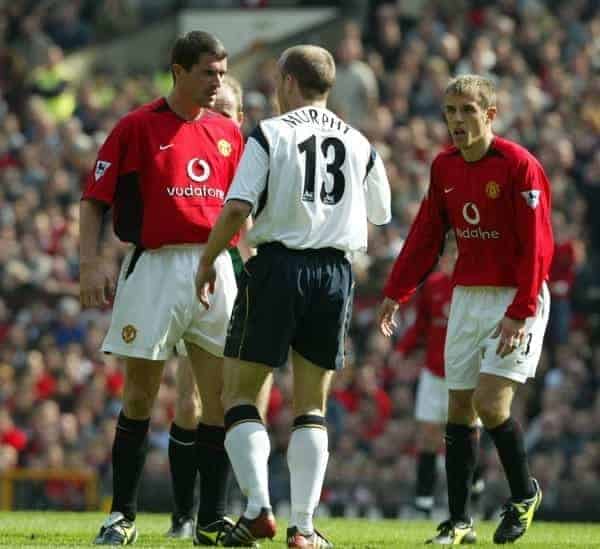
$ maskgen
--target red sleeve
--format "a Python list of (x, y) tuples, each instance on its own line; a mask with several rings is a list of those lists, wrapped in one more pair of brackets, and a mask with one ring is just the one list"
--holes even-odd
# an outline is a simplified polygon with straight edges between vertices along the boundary
[(111, 132), (99, 150), (93, 171), (88, 175), (82, 199), (91, 199), (103, 202), (110, 206), (114, 201), (115, 192), (119, 176), (126, 173), (137, 171), (137, 143), (134, 138), (132, 124), (132, 117), (128, 115), (121, 119)]
[(428, 311), (429, 310), (425, 288), (424, 286), (418, 294), (416, 317), (414, 324), (408, 329), (396, 344), (396, 350), (406, 355), (410, 354), (424, 338), (425, 334), (428, 333), (431, 315)]
[(439, 258), (446, 233), (449, 227), (444, 207), (444, 200), (439, 188), (436, 184), (435, 176), (438, 159), (433, 162), (431, 170), (430, 185), (427, 194), (422, 203), (418, 214), (412, 225), (407, 238), (401, 251), (395, 262), (391, 273), (384, 288), (384, 295), (398, 302), (404, 302), (413, 294), (417, 287), (435, 266)]
[(537, 306), (537, 297), (544, 281), (548, 276), (554, 248), (550, 216), (551, 202), (549, 183), (541, 166), (532, 158), (524, 158), (517, 167), (514, 188), (514, 198), (518, 244), (518, 253), (515, 265), (518, 283), (517, 292), (513, 301), (507, 310), (506, 315), (515, 319), (524, 319), (535, 315)]

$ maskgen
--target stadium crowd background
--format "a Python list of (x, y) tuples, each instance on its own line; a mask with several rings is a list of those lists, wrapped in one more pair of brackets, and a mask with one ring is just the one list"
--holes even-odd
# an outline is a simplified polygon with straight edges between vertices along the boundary
[[(357, 288), (347, 368), (336, 377), (328, 417), (332, 449), (323, 498), (330, 513), (395, 516), (412, 499), (416, 445), (413, 398), (422, 355), (403, 360), (375, 328), (374, 319), (382, 284), (428, 184), (428, 171), (432, 158), (449, 141), (440, 108), (446, 81), (456, 73), (473, 72), (493, 76), (498, 86), (497, 132), (528, 147), (542, 161), (552, 184), (557, 245), (551, 283), (553, 303), (547, 341), (537, 377), (522, 389), (514, 407), (525, 431), (533, 471), (545, 491), (543, 515), (581, 517), (600, 502), (600, 116), (600, 17), (595, 0), (424, 1), (391, 3), (363, 2), (365, 19), (347, 22), (335, 51), (339, 72), (330, 105), (369, 136), (384, 157), (393, 191), (393, 223), (372, 232), (369, 255), (356, 264)], [(59, 65), (65, 54), (137, 28), (193, 2), (110, 0), (1, 3), (0, 9), (0, 473), (16, 466), (96, 470), (107, 495), (111, 447), (123, 378), (119, 359), (98, 352), (111, 309), (81, 311), (78, 302), (78, 207), (83, 181), (93, 165), (98, 146), (120, 116), (140, 104), (165, 93), (170, 81), (167, 73), (129, 75), (122, 78), (100, 69), (80, 84)], [(174, 382), (175, 362), (170, 362), (151, 422), (151, 445), (141, 497), (147, 508), (169, 510), (170, 501), (155, 500), (156, 484), (168, 482), (166, 449), (176, 396)], [(289, 371), (278, 372), (269, 410), (273, 501), (276, 506), (287, 499), (286, 445), (291, 416)], [(246, 134), (262, 118), (274, 112), (274, 58), (262, 64), (245, 86)], [(83, 502), (79, 486), (54, 480), (23, 492), (21, 503), (40, 507), (79, 508)], [(488, 487), (482, 509), (491, 515), (507, 494), (494, 453), (484, 441), (482, 452)], [(108, 231), (104, 254), (116, 273), (125, 248)], [(213, 5), (268, 6), (268, 0), (239, 2), (208, 2)], [(412, 321), (411, 305), (403, 308), (401, 331)]]

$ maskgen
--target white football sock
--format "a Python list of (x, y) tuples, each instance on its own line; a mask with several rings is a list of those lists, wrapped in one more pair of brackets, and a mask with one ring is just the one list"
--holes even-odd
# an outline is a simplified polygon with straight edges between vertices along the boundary
[(316, 428), (312, 426), (298, 427), (292, 433), (288, 447), (287, 460), (290, 471), (291, 487), (291, 511), (290, 526), (296, 526), (301, 533), (307, 535), (314, 531), (313, 520), (313, 514), (319, 502), (329, 455), (328, 448), (328, 434), (326, 428)]
[(268, 434), (263, 424), (252, 421), (237, 424), (226, 432), (225, 447), (237, 480), (243, 493), (249, 500), (244, 514), (246, 518), (252, 519), (257, 517), (263, 507), (271, 508), (269, 495), (268, 480), (268, 460), (270, 452), (270, 442)]

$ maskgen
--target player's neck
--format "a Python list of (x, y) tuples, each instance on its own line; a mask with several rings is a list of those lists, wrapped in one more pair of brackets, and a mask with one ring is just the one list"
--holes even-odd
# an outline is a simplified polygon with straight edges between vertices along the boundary
[(177, 89), (173, 89), (166, 99), (170, 109), (178, 116), (184, 120), (191, 121), (198, 119), (204, 113), (205, 109), (182, 95)]
[(482, 138), (473, 143), (470, 147), (466, 148), (460, 149), (461, 154), (463, 158), (466, 162), (475, 162), (479, 160), (484, 157), (487, 153), (490, 147), (494, 137), (493, 133), (490, 132), (485, 134)]
[(323, 109), (327, 108), (327, 99), (309, 101), (303, 98), (297, 98), (299, 99), (289, 101), (287, 111), (291, 111), (306, 107), (312, 107), (323, 108)]

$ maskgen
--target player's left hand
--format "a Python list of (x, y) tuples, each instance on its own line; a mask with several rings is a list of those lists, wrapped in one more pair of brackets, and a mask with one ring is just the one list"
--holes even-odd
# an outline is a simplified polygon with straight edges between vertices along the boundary
[(199, 263), (195, 281), (196, 285), (196, 295), (202, 305), (208, 310), (210, 306), (210, 300), (209, 295), (214, 293), (216, 277), (216, 270), (213, 264), (205, 264), (201, 258)]
[(389, 337), (392, 335), (397, 325), (394, 316), (399, 307), (398, 302), (386, 297), (381, 304), (378, 313), (378, 320), (380, 331), (384, 336)]
[(491, 337), (494, 339), (500, 337), (500, 339), (496, 351), (497, 354), (503, 358), (511, 353), (520, 346), (525, 336), (525, 319), (515, 319), (505, 316), (498, 325)]

